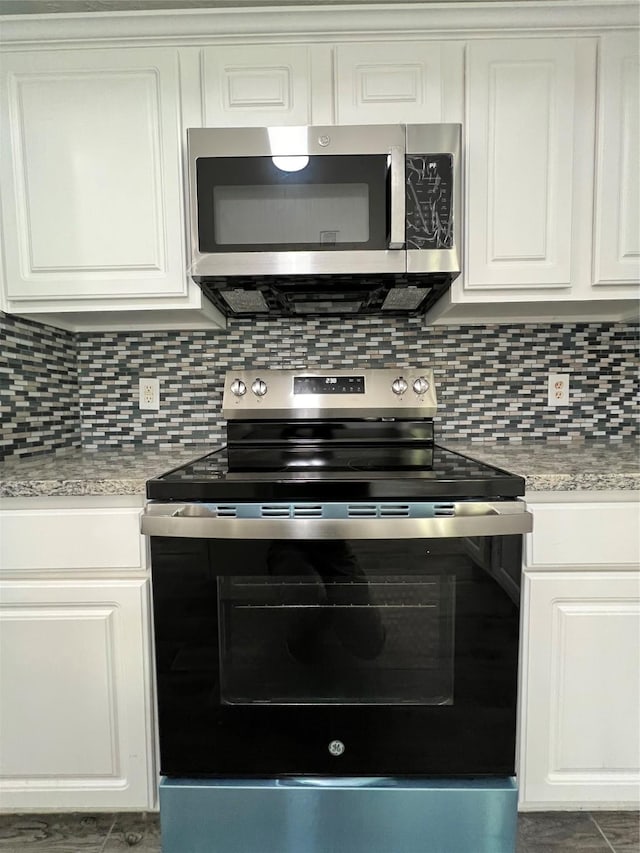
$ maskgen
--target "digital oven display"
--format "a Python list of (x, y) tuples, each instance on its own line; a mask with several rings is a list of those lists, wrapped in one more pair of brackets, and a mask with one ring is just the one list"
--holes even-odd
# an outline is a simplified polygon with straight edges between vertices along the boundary
[(293, 395), (310, 394), (365, 394), (365, 389), (364, 376), (325, 376), (311, 377), (306, 376), (302, 377), (294, 377), (293, 384)]

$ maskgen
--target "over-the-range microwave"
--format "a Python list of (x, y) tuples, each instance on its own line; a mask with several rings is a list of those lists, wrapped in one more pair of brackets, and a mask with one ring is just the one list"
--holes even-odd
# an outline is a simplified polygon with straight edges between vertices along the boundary
[(190, 243), (190, 274), (225, 315), (416, 314), (431, 306), (460, 272), (461, 244), (461, 126), (456, 124), (404, 125), (188, 129)]

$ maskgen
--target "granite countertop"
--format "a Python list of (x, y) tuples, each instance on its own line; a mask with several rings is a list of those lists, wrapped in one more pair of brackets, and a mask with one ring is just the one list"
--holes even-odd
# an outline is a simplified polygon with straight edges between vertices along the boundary
[(58, 454), (49, 454), (21, 459), (12, 458), (0, 463), (0, 497), (80, 496), (131, 495), (145, 495), (146, 480), (212, 451), (215, 447), (188, 446), (177, 445), (168, 449), (131, 449), (90, 451), (74, 450)]
[(593, 440), (562, 442), (558, 441), (484, 442), (457, 441), (441, 442), (442, 446), (521, 476), (526, 480), (526, 492), (596, 490), (640, 490), (640, 440), (626, 439), (621, 441)]
[[(10, 459), (0, 464), (0, 497), (74, 496), (91, 495), (144, 495), (146, 480), (212, 451), (214, 447), (178, 446), (167, 449), (155, 449), (92, 451), (77, 450), (22, 459)], [(497, 442), (441, 441), (442, 446), (525, 477), (527, 491), (626, 490), (640, 489), (640, 440), (545, 442), (524, 440), (520, 442)]]

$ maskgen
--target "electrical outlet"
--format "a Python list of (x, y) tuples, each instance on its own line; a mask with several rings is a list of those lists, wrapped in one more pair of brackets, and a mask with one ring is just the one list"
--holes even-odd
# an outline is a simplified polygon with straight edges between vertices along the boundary
[(159, 389), (159, 380), (156, 378), (151, 378), (141, 377), (139, 380), (139, 410), (159, 410), (160, 406)]
[(569, 405), (569, 388), (570, 374), (566, 373), (550, 373), (548, 376), (548, 407), (554, 407)]

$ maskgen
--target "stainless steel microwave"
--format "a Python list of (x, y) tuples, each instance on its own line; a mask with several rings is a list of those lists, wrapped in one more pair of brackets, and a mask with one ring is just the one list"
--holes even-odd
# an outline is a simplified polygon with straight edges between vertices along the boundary
[(191, 255), (189, 272), (225, 314), (406, 313), (425, 310), (460, 272), (461, 244), (460, 125), (405, 125), (188, 129), (189, 195)]

